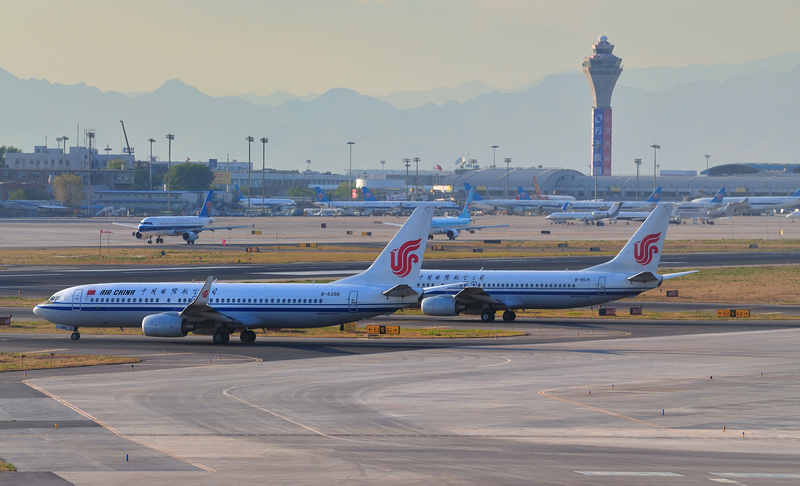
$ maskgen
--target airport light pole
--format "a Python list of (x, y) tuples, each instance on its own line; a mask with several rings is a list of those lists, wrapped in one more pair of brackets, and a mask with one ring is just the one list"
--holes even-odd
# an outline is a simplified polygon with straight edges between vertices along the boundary
[(310, 171), (311, 160), (306, 160), (307, 168), (307, 172), (311, 172)]
[(654, 191), (656, 187), (657, 167), (657, 150), (661, 148), (661, 146), (656, 144), (649, 146), (654, 149), (654, 165), (653, 186)]
[(64, 143), (64, 145), (62, 155), (62, 168), (64, 165), (65, 159), (65, 155), (67, 144), (68, 139), (69, 141), (69, 137), (65, 136), (63, 136), (61, 137)]
[(505, 199), (508, 199), (509, 185), (509, 177), (511, 158), (505, 158), (504, 161), (507, 165), (506, 187), (505, 195)]
[(493, 164), (492, 168), (496, 168), (496, 149), (500, 147), (497, 145), (492, 145), (491, 147), (493, 150)]
[(416, 157), (412, 159), (415, 163), (415, 189), (414, 200), (417, 201), (419, 200), (419, 194), (418, 196), (419, 188), (419, 182), (418, 165), (421, 160), (419, 157)]
[(639, 199), (639, 177), (640, 167), (642, 163), (642, 159), (637, 157), (634, 161), (634, 162), (636, 166), (636, 201), (640, 200)]
[(264, 187), (265, 179), (265, 148), (269, 138), (263, 137), (260, 140), (262, 144), (262, 179), (261, 183), (262, 201), (262, 216), (266, 215), (265, 214), (265, 191)]
[(248, 199), (248, 204), (247, 209), (250, 209), (250, 202), (251, 180), (252, 165), (251, 162), (251, 144), (254, 140), (254, 137), (250, 136), (246, 136), (246, 140), (248, 143), (248, 195), (247, 193)]
[(386, 161), (385, 160), (381, 160), (380, 163), (382, 167), (382, 179), (385, 179), (384, 168), (385, 170), (385, 165)]
[(152, 191), (152, 173), (153, 151), (153, 144), (156, 140), (153, 138), (149, 138), (148, 141), (150, 144), (150, 156), (148, 165), (149, 169), (149, 190)]
[(409, 186), (408, 182), (409, 174), (409, 169), (411, 161), (410, 159), (404, 157), (403, 161), (407, 170), (406, 179), (405, 178), (406, 186), (406, 196), (408, 200), (409, 192)]
[(711, 155), (707, 154), (705, 156), (707, 164), (707, 177), (709, 174), (708, 172), (709, 168), (709, 162), (710, 156)]
[(356, 143), (348, 140), (347, 144), (349, 145), (349, 182), (348, 191), (350, 194), (351, 199), (352, 197), (352, 146)]
[(171, 142), (175, 139), (174, 135), (170, 133), (165, 136), (168, 140), (168, 168), (167, 177), (168, 199), (168, 212), (172, 211), (170, 210), (171, 187)]
[(92, 141), (95, 137), (95, 132), (92, 130), (87, 130), (86, 134), (88, 138), (88, 169), (87, 192), (87, 216), (91, 218), (91, 207), (90, 203), (91, 199), (91, 176), (92, 154)]

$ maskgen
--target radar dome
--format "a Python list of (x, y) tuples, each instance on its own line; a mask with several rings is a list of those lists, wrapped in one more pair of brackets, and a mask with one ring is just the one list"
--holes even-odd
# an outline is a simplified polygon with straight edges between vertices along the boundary
[(597, 39), (601, 42), (607, 42), (608, 39), (607, 36), (603, 36), (605, 35), (601, 36)]

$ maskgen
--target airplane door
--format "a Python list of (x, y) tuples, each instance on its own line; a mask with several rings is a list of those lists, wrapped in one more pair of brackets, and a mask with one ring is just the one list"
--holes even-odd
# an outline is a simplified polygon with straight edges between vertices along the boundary
[(80, 311), (81, 309), (81, 305), (82, 289), (79, 289), (74, 291), (72, 303), (72, 310), (75, 311)]
[(356, 291), (350, 291), (348, 302), (349, 312), (354, 313), (358, 312), (357, 301), (357, 296), (358, 292)]
[(597, 285), (598, 295), (605, 295), (606, 293), (606, 277), (599, 277), (598, 280)]

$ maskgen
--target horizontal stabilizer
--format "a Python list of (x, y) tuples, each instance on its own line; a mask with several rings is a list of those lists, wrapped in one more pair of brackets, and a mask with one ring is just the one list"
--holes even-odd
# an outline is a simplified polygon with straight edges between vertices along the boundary
[(658, 281), (658, 277), (656, 277), (653, 273), (648, 271), (644, 271), (636, 274), (626, 279), (632, 282), (640, 282), (644, 283), (654, 281)]
[(382, 294), (387, 297), (405, 297), (418, 294), (418, 292), (406, 284), (399, 284), (383, 292)]
[(666, 274), (662, 276), (662, 279), (667, 279), (679, 277), (691, 274), (697, 273), (700, 271), (696, 270), (691, 271), (681, 272), (676, 273)]

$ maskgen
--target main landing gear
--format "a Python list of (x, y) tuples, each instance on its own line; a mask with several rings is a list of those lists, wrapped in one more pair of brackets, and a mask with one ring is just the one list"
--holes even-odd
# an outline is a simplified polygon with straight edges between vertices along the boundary
[(510, 322), (515, 320), (516, 316), (515, 312), (514, 312), (510, 310), (506, 310), (503, 314), (502, 317), (504, 321)]
[(492, 322), (495, 320), (495, 316), (494, 311), (486, 310), (488, 311), (484, 311), (481, 315), (481, 320), (484, 322)]
[[(164, 241), (165, 240), (161, 237), (156, 237), (156, 243), (159, 244), (163, 243)], [(152, 237), (148, 239), (148, 244), (152, 244)]]
[(76, 341), (80, 339), (80, 335), (78, 331), (77, 330), (71, 334), (71, 340)]
[[(495, 314), (493, 310), (484, 310), (481, 315), (481, 320), (484, 322), (493, 322), (495, 319)], [(503, 320), (509, 322), (516, 320), (516, 313), (510, 310), (503, 311), (502, 318)]]
[(214, 344), (226, 344), (229, 342), (230, 336), (227, 332), (223, 331), (219, 331), (214, 334), (212, 339), (213, 339)]
[(254, 331), (250, 330), (241, 331), (240, 338), (243, 343), (251, 343), (255, 341), (256, 339), (256, 334)]

